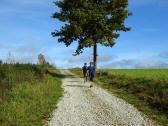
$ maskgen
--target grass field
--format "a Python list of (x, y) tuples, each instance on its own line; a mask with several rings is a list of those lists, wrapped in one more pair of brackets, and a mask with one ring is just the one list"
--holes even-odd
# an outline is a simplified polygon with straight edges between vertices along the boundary
[[(59, 71), (51, 66), (29, 65), (31, 64), (17, 64), (13, 65), (3, 64), (4, 65), (0, 65), (0, 125), (3, 126), (39, 126), (44, 125), (50, 116), (50, 114), (55, 108), (55, 106), (58, 100), (62, 95), (61, 81), (61, 77), (57, 76), (53, 76), (55, 75), (59, 75)], [(52, 72), (48, 72), (50, 68), (51, 70), (52, 68)]]
[(103, 72), (109, 72), (113, 74), (121, 75), (125, 75), (130, 77), (139, 78), (139, 77), (143, 78), (156, 79), (156, 80), (160, 79), (164, 80), (162, 79), (168, 79), (168, 69), (103, 69), (105, 70), (100, 70), (101, 72), (105, 71)]
[[(108, 90), (114, 94), (132, 104), (148, 116), (163, 125), (168, 125), (168, 69), (155, 69), (157, 70), (151, 69), (147, 69), (127, 70), (123, 69), (119, 70), (114, 69), (100, 69), (102, 70), (97, 70), (97, 72), (95, 80), (100, 86)], [(80, 69), (71, 69), (71, 71), (82, 77), (81, 75), (82, 73)]]

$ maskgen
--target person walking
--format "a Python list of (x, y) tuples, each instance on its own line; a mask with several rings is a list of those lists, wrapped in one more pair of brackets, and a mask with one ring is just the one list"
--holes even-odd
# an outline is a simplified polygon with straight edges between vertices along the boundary
[(92, 66), (92, 62), (91, 61), (88, 67), (89, 73), (89, 81), (91, 81), (90, 78), (91, 78), (90, 71), (90, 67)]
[(84, 66), (82, 68), (84, 79), (84, 83), (88, 81), (89, 71), (87, 65), (87, 63), (84, 63)]
[[(95, 67), (93, 63), (94, 62), (91, 62), (89, 68), (89, 73), (90, 81), (92, 81), (93, 83), (94, 79), (95, 71)], [(90, 87), (94, 87), (93, 86), (91, 83)]]

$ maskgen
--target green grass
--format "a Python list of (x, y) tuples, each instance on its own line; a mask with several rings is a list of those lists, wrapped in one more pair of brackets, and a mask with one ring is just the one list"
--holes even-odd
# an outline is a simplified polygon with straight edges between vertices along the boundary
[[(168, 78), (167, 80), (168, 74), (167, 76), (168, 70), (166, 69), (146, 70), (115, 70), (106, 69), (102, 70), (98, 70), (97, 76), (96, 76), (95, 80), (102, 88), (106, 89), (114, 94), (119, 97), (125, 100), (136, 107), (141, 111), (154, 120), (158, 122), (163, 125), (168, 125)], [(71, 71), (82, 77), (80, 69), (72, 69)]]
[(156, 79), (154, 78), (159, 79), (168, 79), (168, 69), (103, 69), (105, 70), (100, 70), (101, 72), (106, 71), (104, 72), (109, 72), (113, 74), (125, 75), (131, 77), (139, 77), (143, 78)]
[[(25, 65), (21, 65), (17, 64), (19, 65), (1, 65), (0, 67), (1, 78), (0, 89), (1, 93), (0, 106), (0, 125), (3, 126), (37, 126), (46, 125), (46, 123), (50, 116), (50, 114), (55, 108), (57, 102), (62, 95), (61, 81), (61, 77), (57, 76), (53, 76), (53, 74), (60, 75), (59, 71), (54, 68), (50, 66), (45, 67), (47, 66), (29, 65), (30, 64)], [(48, 69), (53, 69), (52, 72), (47, 73)]]

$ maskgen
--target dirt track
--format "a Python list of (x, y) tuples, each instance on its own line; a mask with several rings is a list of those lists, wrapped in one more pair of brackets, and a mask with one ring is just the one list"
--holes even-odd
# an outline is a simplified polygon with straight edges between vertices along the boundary
[(54, 126), (154, 126), (154, 123), (147, 118), (135, 108), (131, 105), (109, 93), (103, 89), (99, 87), (95, 86), (93, 88), (89, 88), (90, 83), (84, 83), (81, 79), (74, 76), (67, 70), (62, 70), (62, 74), (66, 75), (66, 77), (63, 81), (63, 87), (65, 91), (65, 94), (61, 101), (58, 104), (58, 108), (54, 111), (53, 116), (53, 117), (49, 123), (49, 125)]

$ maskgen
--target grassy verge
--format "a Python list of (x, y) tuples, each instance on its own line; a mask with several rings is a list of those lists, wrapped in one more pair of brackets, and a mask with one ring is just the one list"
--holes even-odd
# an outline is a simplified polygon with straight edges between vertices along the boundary
[[(50, 116), (50, 114), (55, 108), (55, 106), (58, 100), (62, 95), (61, 80), (61, 78), (53, 76), (47, 72), (48, 67), (33, 65), (2, 65), (0, 71), (4, 78), (1, 78), (0, 88), (1, 92), (0, 103), (0, 125), (3, 126), (38, 126), (45, 125), (47, 120)], [(51, 72), (59, 75), (59, 71), (55, 69)], [(50, 68), (54, 69), (55, 68), (49, 67)]]
[[(110, 72), (108, 71), (110, 70), (99, 70), (99, 74), (96, 76), (95, 80), (100, 86), (116, 95), (117, 96), (125, 100), (129, 103), (134, 105), (135, 107), (154, 120), (165, 126), (168, 125), (168, 80), (164, 78), (158, 77), (153, 77), (154, 78), (148, 77), (137, 76), (135, 77), (132, 75), (128, 76), (128, 75), (122, 73), (122, 74), (118, 72), (114, 74)], [(81, 77), (81, 70), (77, 69), (70, 70)], [(154, 69), (153, 71), (153, 76), (154, 74)], [(134, 72), (134, 76), (135, 74), (137, 72)], [(145, 70), (142, 71), (145, 73)], [(157, 74), (157, 69), (156, 72)]]

